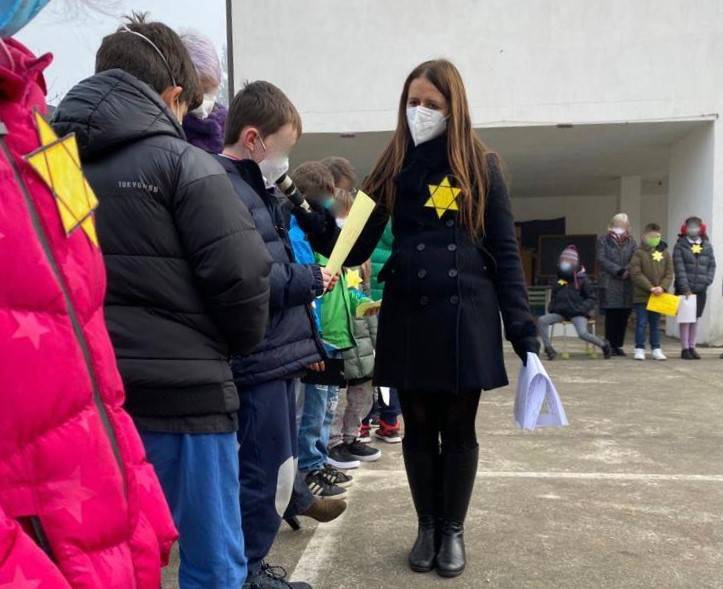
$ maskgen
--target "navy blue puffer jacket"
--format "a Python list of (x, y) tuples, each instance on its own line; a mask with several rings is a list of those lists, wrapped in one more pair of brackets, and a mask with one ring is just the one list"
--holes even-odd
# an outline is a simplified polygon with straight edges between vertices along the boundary
[(324, 290), (319, 266), (295, 263), (293, 252), (289, 241), (287, 219), (275, 194), (267, 190), (258, 165), (253, 160), (234, 160), (221, 156), (215, 156), (227, 172), (236, 193), (250, 211), (257, 229), (263, 240), (273, 260), (270, 277), (270, 315), (266, 335), (261, 344), (250, 354), (233, 356), (231, 362), (235, 383), (239, 388), (270, 381), (300, 376), (309, 365), (322, 359), (323, 349), (314, 322), (310, 305)]

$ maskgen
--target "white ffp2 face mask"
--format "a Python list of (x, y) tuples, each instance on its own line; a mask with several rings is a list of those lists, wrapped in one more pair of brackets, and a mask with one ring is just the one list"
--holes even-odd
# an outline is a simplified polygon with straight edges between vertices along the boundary
[(289, 170), (289, 160), (288, 156), (272, 156), (264, 159), (258, 164), (262, 174), (268, 183), (272, 185)]
[(417, 106), (413, 107), (408, 107), (406, 111), (408, 124), (413, 141), (415, 146), (435, 138), (443, 134), (446, 129), (447, 125), (446, 117), (439, 111), (427, 108), (423, 106)]
[(205, 93), (203, 99), (202, 104), (191, 112), (194, 115), (200, 119), (206, 119), (212, 112), (216, 102), (217, 98), (216, 94), (211, 94)]

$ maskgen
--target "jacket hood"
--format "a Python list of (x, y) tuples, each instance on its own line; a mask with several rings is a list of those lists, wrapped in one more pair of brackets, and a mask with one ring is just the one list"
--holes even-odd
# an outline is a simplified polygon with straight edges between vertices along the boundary
[(210, 153), (215, 154), (221, 153), (224, 146), (224, 127), (228, 112), (227, 108), (219, 103), (217, 103), (207, 118), (202, 119), (195, 115), (190, 113), (184, 118), (183, 127), (188, 141), (192, 144)]
[(185, 135), (180, 124), (157, 93), (148, 85), (122, 70), (114, 69), (97, 74), (82, 81), (72, 88), (59, 105), (52, 118), (52, 124), (59, 135), (75, 133), (82, 159), (89, 159), (126, 144), (155, 135), (170, 135), (185, 140)]

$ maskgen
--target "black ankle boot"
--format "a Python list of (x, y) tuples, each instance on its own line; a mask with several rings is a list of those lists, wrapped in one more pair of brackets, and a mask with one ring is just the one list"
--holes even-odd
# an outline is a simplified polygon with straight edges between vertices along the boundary
[(476, 475), (479, 455), (479, 449), (475, 449), (458, 452), (442, 453), (442, 460), (443, 466), (442, 470), (444, 494), (442, 518), (439, 525), (440, 545), (436, 560), (436, 568), (439, 575), (443, 577), (455, 577), (462, 573), (466, 565), (466, 560), (464, 542), (464, 522), (471, 497)]
[(437, 482), (441, 475), (439, 471), (439, 455), (432, 452), (422, 452), (412, 451), (403, 446), (404, 461), (411, 492), (419, 522), (417, 538), (408, 558), (410, 568), (416, 572), (430, 572), (434, 567), (436, 552), (436, 520)]

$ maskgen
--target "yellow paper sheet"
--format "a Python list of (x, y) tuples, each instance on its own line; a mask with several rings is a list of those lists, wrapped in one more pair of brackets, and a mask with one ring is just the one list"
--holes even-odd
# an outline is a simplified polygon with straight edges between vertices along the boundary
[(375, 309), (381, 307), (381, 301), (374, 301), (370, 302), (362, 303), (356, 307), (356, 318), (360, 318), (364, 317), (367, 312), (371, 309)]
[(659, 313), (668, 316), (676, 316), (677, 314), (680, 301), (679, 297), (668, 293), (665, 293), (659, 296), (651, 295), (647, 305), (647, 310)]
[(362, 191), (357, 191), (353, 204), (347, 217), (328, 262), (326, 268), (330, 273), (335, 274), (339, 272), (360, 235), (376, 205), (374, 201)]

